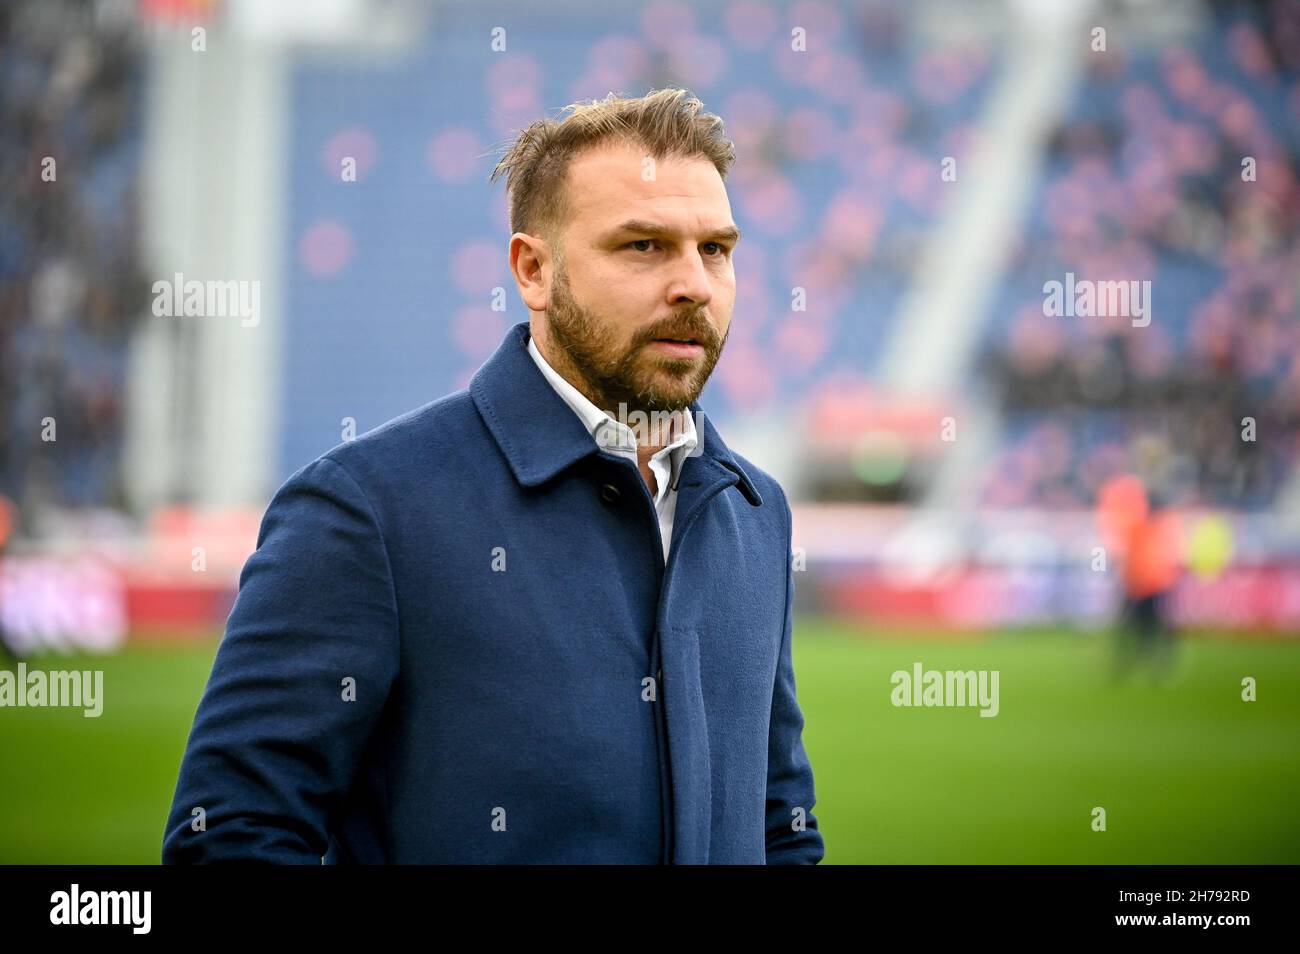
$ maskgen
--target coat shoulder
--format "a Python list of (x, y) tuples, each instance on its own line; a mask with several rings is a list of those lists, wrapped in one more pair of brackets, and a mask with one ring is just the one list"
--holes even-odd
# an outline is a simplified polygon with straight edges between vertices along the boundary
[[(422, 458), (451, 442), (462, 442), (465, 438), (482, 432), (481, 420), (468, 390), (462, 389), (397, 416), (354, 438), (334, 446), (306, 465), (304, 471), (326, 461), (336, 464), (357, 478), (361, 475), (399, 472), (414, 459)], [(439, 459), (435, 452), (432, 459)]]

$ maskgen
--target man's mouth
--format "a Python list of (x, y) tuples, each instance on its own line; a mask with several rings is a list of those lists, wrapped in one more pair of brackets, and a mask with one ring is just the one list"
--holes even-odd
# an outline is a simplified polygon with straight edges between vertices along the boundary
[(677, 356), (691, 357), (703, 351), (703, 347), (696, 339), (682, 338), (658, 338), (650, 342), (659, 350)]

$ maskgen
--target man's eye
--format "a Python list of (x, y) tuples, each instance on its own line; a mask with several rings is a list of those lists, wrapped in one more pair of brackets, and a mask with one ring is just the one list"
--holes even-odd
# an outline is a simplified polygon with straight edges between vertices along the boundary
[[(715, 242), (704, 243), (704, 248), (712, 247), (717, 248), (715, 252), (705, 253), (712, 257), (724, 257), (728, 251), (726, 246), (721, 243)], [(629, 243), (624, 247), (633, 248), (637, 251), (649, 251), (649, 247), (643, 248), (638, 246), (650, 246), (655, 244), (655, 240), (635, 240)]]

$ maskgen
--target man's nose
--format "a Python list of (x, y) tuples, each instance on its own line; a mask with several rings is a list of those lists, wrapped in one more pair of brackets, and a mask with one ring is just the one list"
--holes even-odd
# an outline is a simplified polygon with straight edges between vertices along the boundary
[(712, 287), (706, 264), (698, 250), (692, 250), (676, 260), (673, 266), (674, 272), (668, 290), (668, 303), (674, 305), (686, 300), (702, 305), (708, 303), (712, 296)]

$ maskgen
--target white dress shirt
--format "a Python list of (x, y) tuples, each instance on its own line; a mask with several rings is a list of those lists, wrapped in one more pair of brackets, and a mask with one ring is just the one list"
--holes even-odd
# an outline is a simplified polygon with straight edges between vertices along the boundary
[[(530, 336), (528, 346), (529, 353), (551, 386), (577, 415), (598, 445), (608, 452), (625, 457), (638, 465), (636, 436), (632, 429), (597, 407), (549, 365)], [(680, 428), (672, 423), (672, 440), (649, 459), (649, 466), (656, 479), (657, 488), (654, 503), (658, 516), (665, 562), (669, 553), (677, 499), (676, 482), (685, 459), (699, 444), (693, 415), (687, 411), (677, 416), (682, 423)]]

